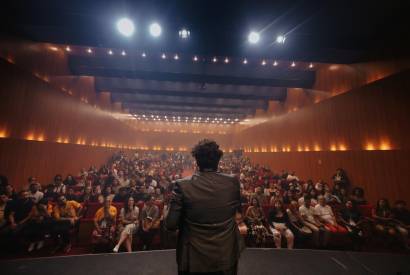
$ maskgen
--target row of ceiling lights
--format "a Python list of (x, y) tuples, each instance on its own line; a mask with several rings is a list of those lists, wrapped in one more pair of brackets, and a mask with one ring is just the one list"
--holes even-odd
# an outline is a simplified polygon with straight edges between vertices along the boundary
[[(127, 18), (122, 18), (117, 21), (117, 28), (118, 32), (124, 36), (129, 37), (133, 35), (135, 31), (135, 27), (134, 23), (131, 19)], [(148, 30), (152, 37), (157, 38), (161, 36), (162, 32), (162, 26), (158, 22), (154, 22), (149, 25)], [(248, 42), (251, 44), (257, 44), (261, 40), (261, 36), (260, 32), (255, 31), (251, 31), (248, 35)], [(178, 31), (179, 37), (184, 40), (188, 39), (191, 33), (189, 29), (183, 28)], [(282, 34), (276, 36), (274, 41), (278, 44), (284, 44), (286, 40), (286, 36)]]
[[(177, 116), (170, 116), (148, 115), (143, 114), (141, 115), (129, 115), (134, 117), (138, 120), (142, 120), (167, 121), (179, 122), (183, 121), (188, 122), (190, 118), (186, 116), (185, 117)], [(197, 123), (217, 123), (217, 124), (221, 123), (228, 124), (228, 123), (232, 124), (240, 122), (239, 118), (232, 119), (230, 118), (213, 118), (213, 119), (209, 117), (205, 118), (199, 117), (193, 117), (194, 118), (191, 118), (192, 122)]]
[[(232, 60), (227, 57), (223, 58), (219, 58), (216, 56), (209, 60), (213, 63), (217, 63), (221, 60), (226, 64), (230, 63), (231, 61)], [(205, 58), (201, 58), (196, 55), (192, 57), (192, 61), (195, 62), (201, 61), (200, 60), (204, 61), (208, 60)], [(260, 61), (260, 65), (265, 66), (271, 61), (267, 60), (268, 59), (263, 59)], [(179, 60), (181, 58), (179, 54), (175, 54), (171, 57), (175, 60)], [(160, 54), (160, 58), (164, 60), (168, 58), (167, 54), (165, 53)], [(241, 59), (241, 63), (245, 65), (249, 63), (248, 59), (246, 58)], [(279, 64), (280, 63), (276, 60), (272, 60), (272, 66), (278, 66)], [(87, 48), (86, 51), (89, 55), (93, 53), (93, 49), (91, 48)], [(107, 52), (108, 55), (114, 55), (114, 51), (110, 48)], [(147, 53), (142, 51), (141, 55), (142, 59), (147, 57)], [(72, 50), (70, 46), (66, 46), (65, 50), (70, 53)], [(119, 53), (123, 56), (126, 56), (127, 54), (124, 49)], [(290, 64), (290, 67), (296, 67), (296, 62), (292, 61)], [(308, 68), (313, 68), (315, 64), (311, 63), (308, 66)]]
[[(116, 27), (117, 27), (118, 32), (124, 36), (129, 37), (131, 37), (134, 33), (136, 28), (132, 20), (128, 18), (122, 18), (117, 21)], [(162, 32), (162, 26), (157, 22), (153, 22), (149, 25), (148, 29), (149, 33), (152, 37), (157, 38), (161, 36)], [(179, 37), (184, 40), (188, 39), (190, 36), (191, 31), (185, 28), (181, 28), (178, 32)]]

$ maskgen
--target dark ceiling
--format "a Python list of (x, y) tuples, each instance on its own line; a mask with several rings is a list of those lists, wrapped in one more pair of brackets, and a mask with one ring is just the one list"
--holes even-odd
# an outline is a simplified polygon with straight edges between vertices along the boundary
[[(65, 1), (44, 0), (40, 1), (11, 1), (1, 8), (1, 32), (6, 34), (36, 41), (70, 45), (73, 49), (69, 58), (69, 65), (73, 75), (87, 75), (96, 76), (96, 91), (111, 91), (113, 101), (119, 101), (133, 112), (149, 112), (162, 115), (208, 116), (243, 117), (253, 114), (257, 108), (267, 109), (269, 100), (285, 101), (287, 87), (311, 88), (314, 81), (314, 72), (306, 68), (289, 68), (289, 62), (294, 60), (298, 62), (350, 63), (406, 56), (410, 45), (408, 15), (403, 1), (369, 1), (365, 0), (327, 1), (230, 1), (193, 0), (177, 1), (168, 0), (130, 1), (107, 1), (99, 0)], [(121, 37), (115, 28), (115, 21), (124, 16), (132, 18), (136, 25), (136, 34), (131, 38)], [(163, 35), (155, 40), (148, 35), (147, 26), (153, 21), (158, 21), (163, 27)], [(247, 41), (247, 35), (252, 29), (261, 32), (262, 38), (258, 45), (251, 46)], [(276, 59), (288, 64), (274, 69), (270, 66), (256, 66), (264, 58), (271, 61)], [(181, 41), (178, 37), (178, 29), (185, 26), (192, 32), (189, 41)], [(212, 56), (230, 56), (230, 64), (208, 62)], [(181, 57), (177, 62), (171, 58), (162, 61), (158, 56), (163, 52), (177, 54)], [(278, 34), (286, 34), (286, 42), (283, 46), (272, 42)], [(240, 66), (243, 56), (256, 61), (248, 66)], [(92, 55), (85, 54), (83, 46), (95, 49)], [(150, 54), (144, 61), (138, 55), (144, 50)], [(192, 55), (202, 56), (200, 62), (192, 63)], [(114, 56), (107, 56), (106, 51), (110, 48), (117, 51)], [(119, 49), (128, 51), (127, 57), (118, 56)]]
[[(39, 1), (15, 1), (3, 5), (1, 11), (2, 31), (40, 41), (110, 48), (143, 48), (152, 50), (206, 55), (253, 56), (313, 62), (348, 63), (406, 54), (410, 45), (408, 11), (405, 6), (406, 1), (381, 1), (355, 0), (333, 1), (298, 0), (256, 1), (226, 0), (222, 1), (206, 0), (181, 0), (112, 1), (96, 0), (66, 1), (45, 0)], [(125, 39), (118, 34), (115, 28), (115, 21), (124, 16), (128, 16), (135, 21), (137, 30), (133, 39)], [(164, 35), (156, 42), (147, 35), (147, 25), (154, 20), (160, 22), (164, 29)], [(262, 31), (263, 39), (258, 47), (250, 47), (245, 41), (250, 30)], [(192, 34), (189, 42), (179, 42), (177, 32), (183, 26), (189, 28)], [(272, 43), (276, 35), (287, 33), (287, 41), (282, 47)]]

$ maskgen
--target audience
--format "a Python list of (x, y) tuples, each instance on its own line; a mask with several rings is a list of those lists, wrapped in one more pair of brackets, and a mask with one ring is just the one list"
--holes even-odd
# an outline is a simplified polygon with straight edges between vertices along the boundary
[[(131, 157), (117, 151), (110, 160), (98, 169), (94, 166), (83, 168), (77, 176), (67, 175), (63, 182), (63, 176), (57, 173), (52, 183), (42, 188), (35, 177), (28, 178), (28, 191), (22, 190), (17, 196), (12, 186), (5, 177), (1, 177), (0, 196), (0, 240), (18, 240), (30, 252), (41, 249), (45, 244), (46, 236), (52, 236), (56, 243), (53, 252), (63, 249), (67, 253), (71, 248), (70, 238), (78, 229), (83, 215), (88, 213), (89, 217), (94, 217), (94, 229), (90, 236), (95, 247), (104, 247), (104, 251), (118, 252), (123, 245), (126, 252), (133, 251), (133, 240), (136, 249), (150, 249), (153, 244), (154, 237), (160, 232), (161, 222), (167, 212), (167, 203), (174, 181), (182, 177), (184, 170), (192, 171), (195, 166), (193, 159), (186, 154), (155, 152), (135, 153)], [(331, 178), (331, 186), (321, 179), (316, 184), (310, 179), (305, 182), (293, 171), (289, 173), (285, 170), (276, 173), (267, 167), (251, 163), (249, 158), (227, 153), (221, 160), (219, 170), (225, 173), (238, 175), (241, 186), (241, 198), (244, 214), (238, 212), (236, 216), (239, 232), (246, 237), (251, 245), (281, 247), (284, 238), (288, 249), (310, 243), (301, 240), (312, 240), (314, 247), (328, 247), (331, 234), (348, 235), (359, 250), (370, 225), (384, 236), (391, 236), (391, 241), (398, 240), (406, 246), (410, 225), (410, 214), (404, 201), (397, 201), (391, 210), (387, 200), (379, 200), (372, 217), (363, 218), (360, 206), (368, 207), (363, 188), (357, 187), (350, 192), (350, 184), (346, 172), (339, 168)], [(162, 232), (160, 237), (166, 239), (167, 232)]]

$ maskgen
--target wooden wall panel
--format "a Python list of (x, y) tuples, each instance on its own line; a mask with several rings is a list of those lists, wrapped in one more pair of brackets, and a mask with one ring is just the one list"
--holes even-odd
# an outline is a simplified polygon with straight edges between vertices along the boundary
[(316, 80), (312, 90), (325, 91), (333, 95), (349, 91), (350, 90), (381, 79), (399, 72), (410, 68), (410, 59), (401, 59), (399, 60), (393, 60), (362, 63), (350, 64), (321, 64), (320, 68), (316, 71)]
[[(118, 149), (114, 148), (95, 147), (72, 144), (61, 144), (50, 142), (29, 141), (13, 139), (0, 139), (0, 173), (7, 176), (10, 183), (14, 185), (17, 190), (27, 187), (27, 180), (29, 176), (35, 176), (43, 185), (51, 182), (56, 174), (61, 173), (64, 177), (69, 173), (77, 176), (81, 168), (88, 168), (92, 165), (99, 166), (105, 163)], [(127, 152), (131, 154), (131, 150), (123, 150)]]

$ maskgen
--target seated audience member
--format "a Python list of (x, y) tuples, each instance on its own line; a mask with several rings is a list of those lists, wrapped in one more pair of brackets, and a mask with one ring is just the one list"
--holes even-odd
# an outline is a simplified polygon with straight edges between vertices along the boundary
[(323, 196), (325, 199), (326, 203), (341, 203), (340, 199), (338, 199), (340, 198), (334, 195), (329, 191), (325, 191), (324, 195)]
[(360, 212), (354, 202), (350, 200), (349, 200), (345, 203), (345, 207), (340, 211), (340, 218), (341, 222), (347, 229), (353, 241), (353, 244), (356, 245), (356, 244), (360, 245), (362, 241), (363, 233), (361, 226), (362, 221), (362, 217)]
[[(315, 185), (316, 194), (321, 195), (323, 195), (326, 191), (330, 190), (329, 185), (328, 187), (327, 183), (322, 180), (319, 180)], [(311, 197), (313, 198), (312, 194)]]
[(157, 187), (157, 189), (156, 187), (153, 195), (155, 200), (160, 201), (164, 201), (164, 195), (160, 187)]
[(46, 190), (48, 198), (49, 197), (53, 197), (61, 195), (65, 195), (66, 191), (66, 187), (63, 183), (63, 177), (59, 174), (54, 177), (54, 182), (49, 185)]
[(9, 200), (6, 194), (4, 193), (0, 193), (0, 237), (2, 236), (1, 231), (2, 233), (2, 229), (6, 227), (7, 223), (6, 208), (6, 206)]
[(333, 179), (334, 184), (338, 184), (339, 185), (347, 190), (349, 189), (350, 185), (350, 183), (346, 173), (343, 169), (340, 168), (336, 170), (336, 174), (332, 176), (332, 181)]
[(9, 184), (6, 184), (4, 188), (4, 192), (10, 200), (14, 201), (18, 200), (19, 197), (17, 193), (16, 193), (14, 188), (13, 185)]
[(303, 203), (304, 204), (299, 207), (299, 212), (302, 219), (304, 225), (310, 229), (313, 233), (313, 240), (314, 244), (318, 247), (322, 246), (326, 246), (329, 235), (327, 231), (325, 229), (322, 223), (318, 220), (316, 216), (315, 209), (311, 204), (311, 200), (309, 196), (305, 194), (304, 198)]
[(17, 237), (24, 237), (25, 230), (29, 223), (31, 211), (34, 205), (33, 201), (29, 198), (29, 194), (27, 190), (23, 190), (19, 192), (18, 200), (9, 201), (6, 211), (8, 215), (8, 219), (12, 235), (12, 236)]
[(121, 209), (120, 214), (120, 222), (118, 226), (118, 232), (120, 232), (120, 238), (113, 250), (114, 252), (118, 252), (119, 248), (120, 248), (121, 244), (125, 242), (125, 247), (126, 245), (127, 252), (132, 252), (132, 243), (133, 235), (137, 232), (139, 225), (139, 208), (135, 204), (134, 197), (129, 197), (123, 208)]
[(93, 188), (91, 199), (91, 202), (97, 202), (101, 204), (103, 204), (104, 200), (104, 196), (102, 191), (101, 189), (101, 185), (95, 185)]
[(249, 229), (248, 232), (250, 236), (255, 242), (257, 244), (261, 244), (265, 243), (268, 232), (264, 225), (265, 217), (264, 218), (264, 213), (260, 205), (259, 201), (256, 197), (252, 197), (251, 199), (251, 203), (247, 210), (245, 214), (245, 221), (247, 224)]
[(145, 187), (143, 186), (137, 186), (135, 192), (133, 194), (134, 199), (136, 203), (143, 201), (145, 198), (145, 192), (144, 194)]
[(268, 203), (267, 198), (265, 195), (261, 186), (259, 186), (255, 188), (255, 194), (253, 196), (257, 199), (258, 199), (260, 205), (264, 205)]
[(318, 203), (315, 207), (315, 216), (316, 214), (318, 220), (323, 224), (327, 230), (333, 233), (347, 233), (347, 229), (337, 223), (336, 218), (331, 207), (327, 204), (325, 199), (323, 195), (319, 195), (321, 196), (318, 196)]
[[(57, 203), (53, 208), (52, 215), (55, 220), (54, 224), (53, 233), (54, 238), (59, 244), (53, 252), (57, 252), (59, 249), (64, 248), (64, 252), (67, 253), (71, 250), (70, 235), (70, 231), (76, 224), (79, 219), (82, 208), (81, 204), (75, 201), (68, 201), (64, 195), (59, 195), (57, 199)], [(60, 235), (60, 241), (59, 237)]]
[(276, 248), (281, 248), (282, 237), (285, 237), (287, 242), (287, 248), (292, 250), (294, 242), (294, 236), (292, 232), (289, 228), (290, 223), (288, 215), (283, 206), (282, 202), (279, 200), (277, 200), (274, 205), (273, 209), (270, 211), (268, 221), (271, 232), (272, 232)]
[(34, 249), (39, 250), (44, 246), (44, 237), (51, 225), (51, 216), (49, 212), (48, 214), (47, 207), (47, 200), (42, 198), (37, 204), (33, 206), (30, 214), (30, 218), (29, 223), (27, 227), (27, 236), (30, 243), (28, 248), (28, 252), (32, 252)]
[(75, 201), (77, 201), (78, 203), (79, 199), (78, 197), (75, 193), (74, 189), (72, 187), (68, 187), (67, 190), (66, 199), (70, 201), (70, 200)]
[(38, 182), (32, 177), (30, 177), (29, 180), (29, 182), (31, 182), (29, 186), (29, 195), (30, 199), (32, 199), (34, 203), (38, 203), (44, 197), (44, 193), (40, 191), (40, 186)]
[(241, 235), (247, 235), (248, 233), (248, 228), (243, 219), (243, 217), (241, 213), (239, 212), (237, 212), (235, 216), (235, 220), (238, 226), (239, 231)]
[(94, 223), (95, 229), (92, 234), (92, 241), (95, 246), (108, 246), (111, 248), (114, 243), (116, 226), (117, 211), (116, 207), (111, 204), (112, 202), (110, 198), (106, 197), (104, 201), (104, 206), (97, 210), (94, 217)]
[(299, 206), (305, 205), (304, 204), (304, 200), (306, 195), (309, 196), (311, 204), (313, 207), (317, 205), (317, 203), (318, 203), (316, 199), (317, 195), (316, 196), (316, 191), (315, 189), (311, 189), (309, 193), (305, 193), (307, 194), (303, 196), (298, 199), (298, 202)]
[(141, 225), (139, 234), (143, 245), (143, 250), (150, 249), (151, 244), (155, 233), (158, 228), (159, 230), (160, 224), (160, 215), (158, 206), (154, 204), (153, 197), (150, 195), (148, 195), (145, 200), (145, 204), (141, 212), (140, 219)]
[(289, 182), (296, 181), (294, 180), (299, 181), (299, 178), (296, 176), (294, 170), (293, 172), (287, 175), (286, 180)]
[(78, 202), (84, 203), (91, 202), (92, 200), (92, 187), (90, 186), (86, 186), (88, 187), (84, 187), (83, 191), (79, 197), (78, 198)]
[(309, 194), (311, 190), (315, 188), (314, 185), (313, 181), (310, 179), (306, 181), (303, 185), (303, 189), (306, 194)]
[(309, 236), (312, 234), (312, 230), (305, 225), (304, 224), (299, 212), (299, 206), (297, 201), (296, 200), (292, 200), (289, 205), (287, 210), (286, 211), (288, 215), (291, 230), (302, 237), (305, 236)]
[(127, 199), (128, 201), (129, 195), (126, 187), (122, 187), (118, 190), (120, 191), (116, 194), (115, 195), (113, 199), (113, 202), (118, 203), (126, 203)]
[(362, 188), (358, 187), (357, 187), (353, 189), (352, 194), (350, 198), (356, 205), (363, 205), (367, 204), (367, 202), (364, 197), (364, 190)]
[(378, 232), (382, 233), (386, 233), (391, 236), (396, 238), (400, 238), (404, 247), (407, 247), (408, 230), (404, 227), (398, 221), (394, 219), (389, 203), (387, 199), (379, 199), (375, 208), (372, 215), (375, 221), (375, 228)]
[(113, 201), (115, 194), (113, 191), (111, 186), (106, 186), (102, 194), (105, 197), (103, 198), (107, 198), (107, 196), (109, 200), (112, 201)]
[(409, 230), (410, 228), (410, 212), (406, 207), (406, 202), (402, 200), (397, 200), (393, 209), (392, 210), (392, 214), (394, 219), (398, 221), (402, 226)]
[(66, 178), (63, 182), (65, 186), (72, 187), (77, 185), (77, 182), (74, 177), (70, 174), (68, 174)]

